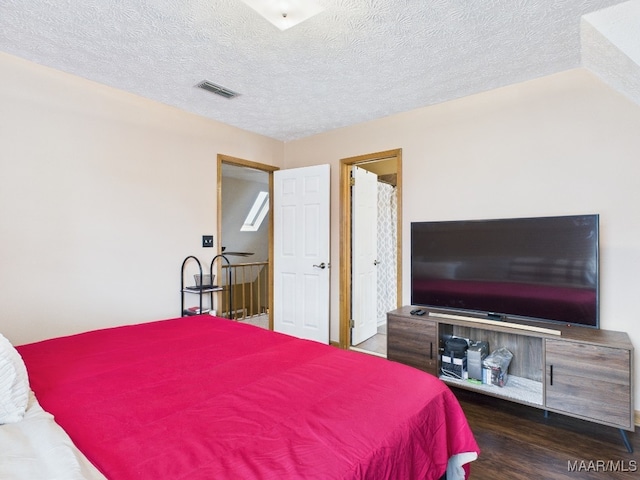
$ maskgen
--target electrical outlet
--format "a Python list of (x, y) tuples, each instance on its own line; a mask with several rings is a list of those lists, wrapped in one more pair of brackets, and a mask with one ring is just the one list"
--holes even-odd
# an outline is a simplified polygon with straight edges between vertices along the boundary
[(213, 235), (203, 235), (202, 238), (202, 247), (213, 247), (213, 239), (214, 239)]

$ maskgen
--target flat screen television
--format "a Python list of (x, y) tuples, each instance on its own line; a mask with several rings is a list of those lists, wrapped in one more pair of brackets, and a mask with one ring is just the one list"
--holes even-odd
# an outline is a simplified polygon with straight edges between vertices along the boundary
[(454, 221), (415, 222), (411, 224), (411, 301), (413, 305), (500, 320), (533, 320), (599, 328), (599, 215), (589, 215)]

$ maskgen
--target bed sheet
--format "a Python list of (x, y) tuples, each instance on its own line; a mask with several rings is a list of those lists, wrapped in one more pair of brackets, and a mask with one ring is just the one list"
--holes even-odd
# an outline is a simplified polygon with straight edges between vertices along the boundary
[[(435, 377), (409, 367), (382, 359), (284, 335), (220, 318), (202, 315), (95, 331), (17, 347), (29, 371), (31, 385), (43, 407), (54, 415), (87, 458), (109, 479), (271, 479), (298, 478), (337, 479), (440, 479), (451, 459), (473, 460), (479, 450), (460, 407), (450, 389)], [(461, 467), (453, 465), (449, 471), (463, 473)]]
[(25, 417), (18, 422), (0, 425), (0, 479), (25, 480), (45, 479), (52, 480), (106, 480), (104, 476), (96, 469), (76, 447), (66, 433), (54, 420), (53, 416), (43, 410), (31, 391)]

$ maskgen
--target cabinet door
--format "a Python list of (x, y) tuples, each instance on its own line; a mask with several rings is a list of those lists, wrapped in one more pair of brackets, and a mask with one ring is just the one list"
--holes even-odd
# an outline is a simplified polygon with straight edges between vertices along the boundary
[(608, 425), (629, 429), (632, 425), (632, 417), (630, 375), (630, 350), (556, 340), (546, 339), (546, 385), (545, 404), (548, 409)]
[(436, 322), (427, 320), (390, 314), (388, 318), (387, 329), (387, 358), (416, 368), (437, 376), (437, 333)]

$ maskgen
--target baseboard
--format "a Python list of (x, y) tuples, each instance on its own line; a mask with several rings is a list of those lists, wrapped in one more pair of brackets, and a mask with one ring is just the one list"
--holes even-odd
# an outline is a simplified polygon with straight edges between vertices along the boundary
[(381, 354), (373, 351), (361, 349), (356, 347), (350, 347), (349, 350), (357, 352), (371, 355), (383, 358), (387, 358), (386, 354)]

